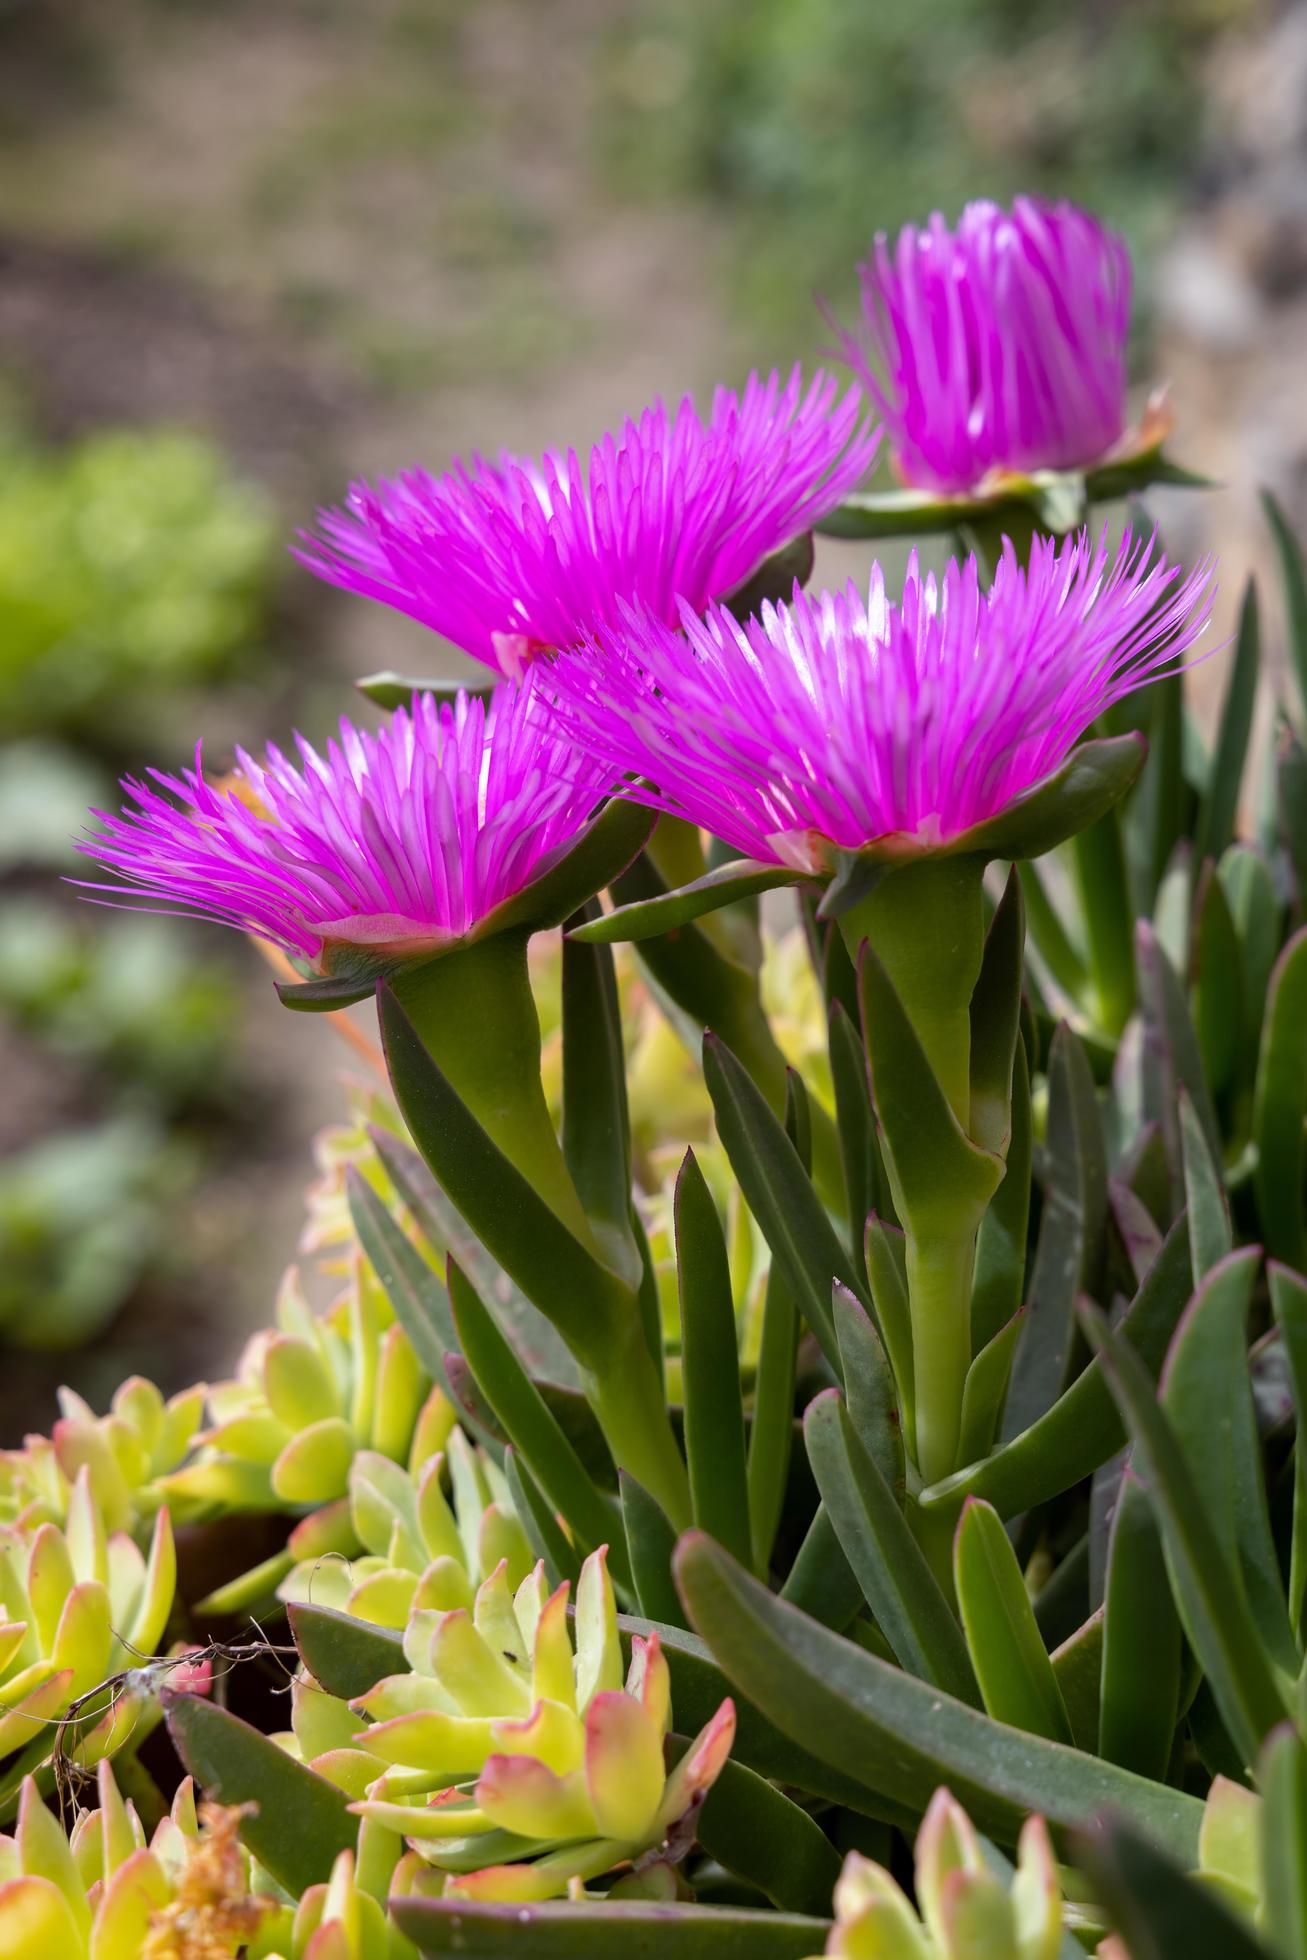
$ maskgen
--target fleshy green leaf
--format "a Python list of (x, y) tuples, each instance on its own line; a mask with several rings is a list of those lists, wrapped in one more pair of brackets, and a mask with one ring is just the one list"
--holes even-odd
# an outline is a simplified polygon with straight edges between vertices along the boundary
[(1112, 1037), (1120, 1034), (1135, 1005), (1134, 916), (1127, 870), (1122, 822), (1117, 808), (1109, 808), (1096, 821), (1077, 831), (1072, 848), (1081, 915), (1098, 1022)]
[(502, 1428), (530, 1468), (551, 1504), (565, 1517), (586, 1552), (608, 1543), (614, 1582), (629, 1590), (631, 1583), (630, 1567), (619, 1535), (617, 1515), (592, 1482), (551, 1411), (491, 1315), (453, 1258), (447, 1265), (450, 1299), (461, 1350)]
[(605, 1333), (628, 1308), (621, 1282), (586, 1250), (485, 1132), (429, 1054), (389, 986), (383, 983), (378, 992), (381, 1026), (392, 1083), (410, 1132), (435, 1176), (476, 1235), (509, 1275), (560, 1331), (574, 1351), (602, 1364)]
[(837, 1391), (821, 1393), (807, 1408), (804, 1425), (809, 1461), (829, 1517), (876, 1620), (895, 1655), (908, 1672), (974, 1705), (977, 1687), (956, 1620), (909, 1527), (899, 1503), (872, 1456), (860, 1440)]
[(397, 1896), (391, 1903), (391, 1915), (400, 1931), (426, 1955), (459, 1954), (470, 1960), (500, 1960), (508, 1951), (534, 1960), (608, 1960), (619, 1951), (626, 1960), (800, 1960), (819, 1951), (828, 1929), (824, 1921), (730, 1906), (665, 1905), (630, 1901), (587, 1900), (581, 1903), (503, 1904)]
[(1060, 1828), (1086, 1823), (1108, 1806), (1186, 1861), (1195, 1858), (1203, 1808), (1196, 1800), (1056, 1744), (1007, 1728), (814, 1623), (758, 1584), (701, 1534), (689, 1534), (677, 1553), (678, 1582), (695, 1625), (741, 1693), (783, 1731), (860, 1783), (869, 1805), (922, 1810), (937, 1787), (945, 1782), (982, 1830), (1011, 1845), (1032, 1809)]
[(1254, 1121), (1256, 1152), (1254, 1184), (1260, 1221), (1269, 1255), (1300, 1270), (1307, 1261), (1307, 1229), (1304, 1217), (1304, 1183), (1307, 1155), (1304, 1121), (1307, 1116), (1307, 1045), (1302, 1036), (1307, 1023), (1307, 927), (1290, 939), (1273, 970), (1257, 1073)]
[(845, 1252), (787, 1134), (753, 1080), (725, 1043), (710, 1034), (704, 1041), (704, 1076), (714, 1107), (719, 1135), (750, 1209), (786, 1279), (800, 1309), (834, 1368), (840, 1365), (830, 1303), (832, 1282), (838, 1278), (857, 1295), (860, 1286)]
[(1192, 956), (1192, 1000), (1194, 1023), (1204, 1075), (1213, 1093), (1220, 1096), (1230, 1088), (1239, 1070), (1247, 1015), (1244, 993), (1244, 968), (1240, 945), (1224, 886), (1213, 865), (1206, 864), (1200, 878)]
[(641, 1263), (631, 1224), (631, 1145), (620, 1007), (611, 953), (600, 947), (578, 945), (565, 936), (562, 957), (562, 1145), (564, 1157), (587, 1218), (607, 1262), (633, 1290), (640, 1281)]
[(964, 1464), (976, 1461), (989, 1454), (1001, 1418), (1014, 1358), (1026, 1317), (1025, 1310), (1019, 1308), (1010, 1319), (975, 1356), (968, 1370), (964, 1384), (960, 1433), (959, 1458)]
[(1288, 1723), (1269, 1740), (1259, 1768), (1258, 1781), (1264, 1800), (1262, 1815), (1262, 1891), (1265, 1930), (1276, 1951), (1297, 1960), (1307, 1952), (1307, 1859), (1303, 1858), (1307, 1837), (1307, 1749)]
[(326, 1692), (343, 1700), (353, 1700), (365, 1694), (381, 1680), (406, 1668), (401, 1633), (369, 1624), (341, 1611), (293, 1601), (287, 1609), (292, 1637), (309, 1674)]
[(1259, 1261), (1259, 1249), (1246, 1247), (1219, 1260), (1199, 1286), (1180, 1323), (1164, 1370), (1161, 1403), (1185, 1456), (1206, 1517), (1228, 1562), (1241, 1568), (1249, 1604), (1266, 1652), (1287, 1669), (1296, 1671), (1297, 1655), (1289, 1624), (1267, 1508), (1263, 1466), (1248, 1372), (1247, 1323)]
[(1096, 1892), (1128, 1947), (1130, 1960), (1174, 1960), (1181, 1954), (1188, 1960), (1271, 1960), (1271, 1954), (1239, 1915), (1223, 1902), (1215, 1888), (1188, 1877), (1171, 1858), (1162, 1855), (1120, 1817), (1110, 1817), (1077, 1843), (1077, 1852), (1091, 1874)]
[(434, 1382), (443, 1380), (445, 1354), (459, 1348), (445, 1284), (410, 1241), (378, 1194), (353, 1164), (346, 1166), (346, 1187), (351, 1220), (360, 1243), (423, 1367)]
[(861, 1301), (837, 1283), (833, 1293), (833, 1308), (843, 1370), (848, 1419), (858, 1440), (870, 1455), (888, 1489), (900, 1501), (905, 1483), (904, 1449), (896, 1389), (886, 1352), (874, 1321)]
[[(1297, 1435), (1301, 1436), (1307, 1426), (1307, 1279), (1276, 1262), (1269, 1262), (1268, 1273), (1271, 1308), (1287, 1362)], [(1295, 1439), (1293, 1524), (1289, 1588), (1290, 1621), (1295, 1633), (1301, 1635), (1307, 1591), (1307, 1454)]]
[(575, 1587), (579, 1580), (580, 1564), (577, 1552), (563, 1530), (529, 1467), (511, 1446), (505, 1450), (504, 1470), (517, 1515), (536, 1555), (544, 1562), (547, 1582), (553, 1590), (566, 1579)]
[(1170, 1762), (1177, 1718), (1181, 1660), (1180, 1628), (1163, 1562), (1161, 1539), (1151, 1506), (1137, 1479), (1128, 1470), (1121, 1482), (1109, 1534), (1106, 1576), (1098, 1753), (1107, 1760), (1159, 1781), (1165, 1778)]
[(996, 1510), (979, 1499), (966, 1502), (954, 1541), (955, 1584), (967, 1647), (987, 1712), (999, 1722), (1070, 1745), (1073, 1741), (1070, 1721), (1039, 1631), (1020, 1567)]
[(681, 1625), (684, 1616), (670, 1571), (677, 1534), (661, 1508), (639, 1482), (624, 1472), (621, 1477), (623, 1512), (636, 1595), (641, 1614), (648, 1619), (671, 1625)]
[(793, 1442), (797, 1352), (799, 1324), (792, 1291), (775, 1263), (769, 1271), (764, 1296), (761, 1331), (748, 1446), (747, 1480), (754, 1570), (766, 1573), (783, 1507)]
[(1275, 539), (1280, 565), (1289, 629), (1289, 655), (1296, 679), (1303, 711), (1307, 714), (1307, 576), (1301, 547), (1277, 499), (1268, 491), (1262, 491), (1261, 501)]
[(725, 1763), (697, 1815), (696, 1833), (704, 1851), (732, 1872), (758, 1886), (778, 1910), (823, 1915), (830, 1912), (833, 1889), (840, 1873), (840, 1857), (818, 1823), (804, 1810), (758, 1774), (737, 1761)]
[(1083, 1046), (1064, 1023), (1055, 1032), (1048, 1062), (1047, 1184), (1029, 1295), (1029, 1313), (1015, 1361), (1003, 1425), (1005, 1439), (1014, 1438), (1047, 1412), (1064, 1384), (1072, 1350), (1075, 1300), (1081, 1291), (1095, 1292), (1106, 1233), (1107, 1161), (1093, 1077)]
[(1186, 1207), (1188, 1212), (1194, 1285), (1200, 1285), (1205, 1275), (1233, 1249), (1232, 1229), (1223, 1178), (1211, 1154), (1208, 1141), (1186, 1089), (1180, 1089), (1179, 1116)]
[(811, 1618), (840, 1632), (847, 1628), (859, 1613), (865, 1600), (859, 1581), (843, 1551), (837, 1532), (825, 1504), (820, 1502), (781, 1589), (781, 1597)]
[(687, 1151), (677, 1179), (674, 1206), (684, 1383), (685, 1439), (694, 1521), (746, 1561), (752, 1556), (743, 1416), (731, 1277), (723, 1232), (714, 1201), (692, 1151)]
[[(884, 1174), (876, 1134), (865, 1051), (857, 1031), (842, 1001), (834, 1000), (829, 1015), (829, 1052), (852, 1250), (856, 1260), (862, 1259), (865, 1224), (870, 1214), (880, 1208)], [(831, 937), (842, 947), (842, 936), (835, 932)]]
[(868, 1219), (865, 1240), (865, 1257), (876, 1321), (890, 1361), (904, 1427), (904, 1441), (910, 1454), (915, 1454), (913, 1406), (914, 1378), (911, 1319), (906, 1276), (906, 1251), (902, 1231), (874, 1216)]
[(295, 1760), (270, 1739), (223, 1708), (197, 1695), (164, 1693), (164, 1706), (170, 1735), (188, 1773), (214, 1803), (252, 1806), (240, 1823), (241, 1836), (269, 1873), (295, 1897), (314, 1884), (326, 1883), (339, 1852), (355, 1847), (358, 1826), (340, 1789)]
[(1174, 1193), (1179, 1200), (1183, 1190), (1183, 1162), (1179, 1131), (1178, 1100), (1181, 1087), (1187, 1090), (1214, 1162), (1221, 1162), (1220, 1135), (1186, 998), (1170, 958), (1149, 923), (1141, 920), (1136, 929), (1139, 995), (1147, 1045), (1160, 1073), (1160, 1111)]
[[(1125, 1431), (1098, 1359), (1093, 1360), (1045, 1414), (983, 1462), (965, 1468), (923, 1491), (919, 1501), (927, 1507), (954, 1504), (967, 1493), (986, 1498), (1005, 1518), (1042, 1503), (1068, 1489), (1108, 1460), (1125, 1441)], [(1160, 1370), (1169, 1340), (1189, 1296), (1191, 1284), (1187, 1221), (1183, 1216), (1173, 1226), (1119, 1328), (1120, 1338), (1135, 1350), (1148, 1370)]]
[(1240, 791), (1250, 735), (1257, 690), (1260, 659), (1260, 629), (1256, 586), (1250, 578), (1244, 590), (1234, 659), (1220, 713), (1215, 721), (1216, 745), (1207, 785), (1201, 800), (1194, 837), (1195, 857), (1200, 864), (1206, 858), (1216, 859), (1234, 839)]
[(1231, 1735), (1246, 1764), (1254, 1761), (1265, 1736), (1287, 1713), (1250, 1612), (1240, 1570), (1225, 1556), (1174, 1429), (1156, 1400), (1154, 1386), (1140, 1357), (1098, 1317), (1087, 1321), (1109, 1382), (1133, 1438), (1135, 1466), (1151, 1501), (1161, 1529), (1172, 1586), (1187, 1636), (1201, 1663)]

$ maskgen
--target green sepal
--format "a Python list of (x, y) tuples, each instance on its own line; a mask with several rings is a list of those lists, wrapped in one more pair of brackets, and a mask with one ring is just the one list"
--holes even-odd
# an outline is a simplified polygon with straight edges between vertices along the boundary
[(1033, 526), (1059, 536), (1084, 524), (1090, 505), (1119, 500), (1156, 482), (1191, 488), (1212, 488), (1212, 480), (1170, 461), (1158, 440), (1134, 455), (1103, 462), (1089, 470), (1065, 471), (1042, 470), (1023, 475), (1011, 472), (995, 490), (985, 494), (943, 493), (907, 488), (854, 493), (816, 523), (819, 535), (850, 540), (953, 534), (982, 522), (988, 530), (1000, 527), (1006, 519), (1018, 536)]
[(1017, 1042), (1013, 1060), (1010, 1136), (1006, 1150), (1004, 1176), (981, 1222), (977, 1243), (971, 1310), (971, 1347), (977, 1358), (1012, 1321), (1024, 1301), (1032, 1165), (1032, 1120), (1029, 1066), (1024, 1042)]
[(980, 1147), (1005, 1159), (1012, 1131), (1013, 1073), (1020, 1018), (1023, 970), (1024, 914), (1019, 876), (1012, 868), (986, 936), (980, 972), (970, 1003), (971, 1038), (969, 1138)]
[(754, 571), (727, 595), (722, 603), (738, 620), (745, 620), (767, 602), (790, 602), (795, 585), (805, 588), (813, 571), (815, 552), (813, 532), (808, 530), (798, 534), (765, 557)]
[(910, 1674), (976, 1706), (977, 1687), (956, 1620), (904, 1516), (899, 1499), (856, 1432), (838, 1391), (823, 1391), (809, 1406), (803, 1422), (808, 1458), (822, 1498), (841, 1545), (877, 1623), (902, 1667)]
[(951, 853), (973, 852), (986, 858), (1021, 859), (1036, 858), (1090, 827), (1109, 811), (1137, 780), (1146, 756), (1146, 744), (1140, 734), (1127, 733), (1120, 736), (1095, 739), (1080, 744), (1059, 769), (996, 816), (949, 842)]
[(360, 678), (355, 683), (356, 690), (382, 709), (390, 711), (400, 707), (410, 708), (415, 695), (430, 694), (440, 700), (452, 700), (460, 691), (473, 697), (488, 698), (498, 681), (498, 675), (466, 677), (437, 676), (421, 678), (404, 676), (392, 670), (383, 670)]
[(225, 1709), (197, 1695), (164, 1693), (163, 1702), (169, 1733), (186, 1770), (212, 1802), (250, 1807), (239, 1824), (242, 1838), (267, 1871), (294, 1896), (329, 1880), (336, 1856), (356, 1845), (359, 1822), (349, 1813), (347, 1797), (323, 1777), (293, 1759), (278, 1744)]
[(836, 1766), (860, 1786), (868, 1813), (898, 1820), (906, 1808), (920, 1814), (941, 1782), (947, 1785), (981, 1830), (1010, 1846), (1032, 1810), (1040, 1813), (1057, 1829), (1087, 1824), (1106, 1807), (1124, 1815), (1182, 1861), (1194, 1862), (1202, 1818), (1202, 1804), (1178, 1790), (1154, 1784), (1056, 1743), (1011, 1730), (810, 1620), (760, 1585), (700, 1533), (683, 1538), (677, 1554), (677, 1578), (693, 1622), (744, 1699), (808, 1751)]
[(274, 984), (281, 1003), (291, 1009), (303, 1012), (336, 1012), (369, 998), (374, 994), (379, 972), (386, 969), (379, 967), (370, 974), (354, 978), (338, 975), (296, 982), (278, 980)]
[(986, 1710), (998, 1722), (1053, 1741), (1073, 1745), (1071, 1726), (1049, 1655), (1044, 1647), (1017, 1557), (995, 1509), (974, 1497), (965, 1503), (954, 1541), (954, 1580), (966, 1645)]
[(811, 882), (810, 875), (778, 865), (746, 860), (734, 860), (681, 887), (650, 898), (629, 902), (571, 929), (568, 937), (586, 945), (638, 942), (670, 932), (723, 907), (774, 889)]
[(910, 1017), (873, 946), (865, 941), (858, 965), (864, 1035), (871, 1072), (873, 1099), (884, 1142), (896, 1209), (915, 1233), (930, 1229), (929, 1220), (946, 1215), (949, 1230), (956, 1233), (960, 1216), (971, 1215), (976, 1225), (1002, 1179), (1003, 1162), (993, 1151), (982, 1148), (964, 1132), (934, 1072)]
[(477, 926), (477, 938), (510, 929), (526, 928), (533, 932), (560, 926), (623, 873), (643, 849), (654, 829), (655, 813), (620, 796), (610, 798), (549, 869), (536, 876), (523, 890), (500, 904)]

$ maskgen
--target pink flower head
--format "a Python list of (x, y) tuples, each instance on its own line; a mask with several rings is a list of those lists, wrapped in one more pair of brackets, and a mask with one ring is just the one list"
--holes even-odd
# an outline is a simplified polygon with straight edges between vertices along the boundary
[(700, 620), (686, 607), (679, 633), (649, 615), (626, 614), (620, 640), (576, 650), (551, 664), (554, 717), (629, 796), (697, 823), (748, 857), (818, 873), (831, 846), (896, 854), (941, 848), (1002, 811), (1059, 768), (1082, 733), (1118, 698), (1181, 665), (1211, 611), (1210, 564), (1188, 578), (1127, 535), (1115, 551), (1084, 533), (1062, 545), (1036, 540), (1027, 570), (1006, 541), (992, 589), (982, 588), (975, 558), (950, 563), (941, 582), (910, 561), (901, 596), (890, 598), (880, 568), (874, 566), (869, 593), (802, 594), (742, 624), (720, 606)]
[(96, 811), (103, 828), (78, 846), (124, 882), (90, 887), (124, 904), (136, 888), (151, 908), (198, 914), (254, 933), (329, 970), (333, 946), (361, 947), (379, 955), (429, 952), (474, 932), (487, 915), (547, 869), (583, 827), (603, 795), (603, 768), (576, 762), (564, 737), (532, 712), (530, 682), (499, 686), (488, 702), (460, 693), (452, 703), (424, 694), (392, 714), (377, 734), (360, 731), (345, 720), (322, 756), (298, 736), (299, 764), (271, 745), (262, 763), (240, 750), (235, 777), (218, 786), (204, 779), (198, 747), (195, 765), (177, 777), (151, 770), (152, 781), (125, 780), (129, 803), (118, 816)]
[(953, 231), (937, 213), (925, 228), (905, 227), (893, 244), (880, 233), (871, 259), (861, 266), (863, 331), (843, 335), (844, 352), (885, 421), (899, 473), (910, 484), (943, 492), (970, 491), (992, 471), (1026, 472), (1091, 465), (1114, 447), (1125, 429), (1126, 349), (1132, 276), (1124, 241), (1077, 207), (1020, 196), (1008, 212), (987, 201), (968, 204)]
[(660, 401), (593, 448), (587, 477), (575, 451), (547, 453), (538, 465), (505, 455), (497, 467), (478, 458), (436, 480), (417, 468), (374, 486), (353, 484), (346, 509), (320, 512), (319, 535), (305, 534), (300, 559), (322, 578), (407, 613), (498, 671), (515, 675), (540, 650), (570, 647), (626, 601), (674, 624), (681, 600), (697, 612), (739, 587), (771, 553), (808, 529), (868, 473), (879, 439), (862, 416), (856, 389), (839, 401), (836, 381), (818, 372), (805, 392), (797, 367), (787, 382), (751, 376), (741, 396), (718, 388), (706, 425), (687, 396), (673, 417)]

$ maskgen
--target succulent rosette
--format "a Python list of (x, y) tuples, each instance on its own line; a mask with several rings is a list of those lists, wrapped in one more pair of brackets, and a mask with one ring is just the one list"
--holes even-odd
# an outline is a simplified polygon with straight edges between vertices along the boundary
[(444, 1897), (531, 1901), (562, 1897), (573, 1886), (640, 1862), (661, 1863), (690, 1849), (694, 1816), (729, 1754), (734, 1731), (734, 1705), (727, 1699), (669, 1774), (663, 1749), (671, 1718), (670, 1679), (657, 1632), (635, 1637), (629, 1670), (624, 1670), (613, 1591), (602, 1549), (583, 1564), (576, 1594), (575, 1650), (569, 1628), (567, 1583), (551, 1592), (538, 1563), (512, 1591), (504, 1562), (480, 1585), (471, 1606), (411, 1612), (403, 1646), (412, 1671), (383, 1679), (354, 1705), (369, 1721), (353, 1740), (378, 1766), (377, 1778), (353, 1807), (361, 1816), (401, 1834), (422, 1858), (442, 1872)]
[(320, 577), (412, 616), (494, 670), (516, 676), (541, 651), (572, 646), (625, 599), (674, 624), (681, 601), (697, 610), (740, 589), (769, 557), (808, 533), (870, 470), (879, 440), (866, 421), (855, 389), (842, 396), (834, 379), (819, 372), (806, 387), (797, 368), (788, 378), (751, 376), (741, 394), (718, 388), (705, 421), (687, 396), (673, 414), (659, 401), (593, 447), (586, 474), (575, 450), (547, 453), (538, 464), (506, 456), (496, 465), (477, 459), (438, 478), (414, 469), (393, 480), (352, 486), (346, 508), (321, 512), (317, 536), (306, 536), (299, 555)]

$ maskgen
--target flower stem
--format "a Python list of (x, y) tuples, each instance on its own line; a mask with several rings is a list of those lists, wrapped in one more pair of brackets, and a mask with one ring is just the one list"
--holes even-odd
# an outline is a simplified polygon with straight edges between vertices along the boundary
[(540, 1077), (540, 1025), (528, 975), (526, 933), (502, 932), (457, 948), (440, 957), (398, 972), (393, 981), (394, 992), (439, 1068), (489, 1136), (581, 1243), (595, 1251), (594, 1241), (549, 1114)]
[(939, 1082), (962, 1128), (967, 1129), (970, 1105), (970, 1004), (983, 956), (984, 928), (981, 863), (972, 857), (924, 857), (886, 875), (857, 906), (841, 916), (840, 925), (855, 965), (862, 942), (870, 943), (891, 980)]
[(965, 1229), (953, 1235), (920, 1236), (908, 1226), (905, 1245), (913, 1351), (915, 1430), (917, 1466), (926, 1484), (942, 1479), (954, 1469), (958, 1449), (963, 1391), (971, 1356), (971, 1304), (977, 1225), (968, 1218)]

